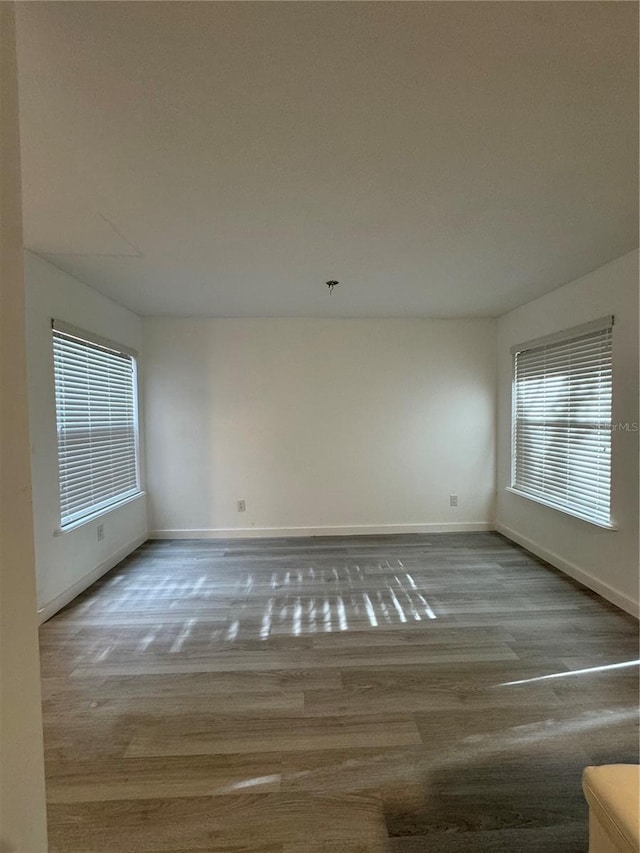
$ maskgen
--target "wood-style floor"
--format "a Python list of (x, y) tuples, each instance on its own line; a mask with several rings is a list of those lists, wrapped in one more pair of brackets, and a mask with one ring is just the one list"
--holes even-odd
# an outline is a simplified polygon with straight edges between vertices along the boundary
[(587, 763), (638, 762), (638, 669), (632, 666), (599, 669), (638, 659), (638, 622), (497, 534), (484, 534), (234, 541), (148, 542), (41, 629), (50, 853), (222, 853), (419, 853), (496, 853), (584, 853), (587, 848), (587, 811), (581, 792), (581, 771)]

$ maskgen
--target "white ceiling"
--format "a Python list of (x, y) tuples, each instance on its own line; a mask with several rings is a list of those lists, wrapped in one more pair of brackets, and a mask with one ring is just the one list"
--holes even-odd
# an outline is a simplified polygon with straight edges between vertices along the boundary
[[(638, 5), (624, 2), (213, 2), (25, 2), (19, 4), (19, 54), (26, 246), (139, 314), (234, 316), (496, 316), (633, 249), (638, 244)], [(328, 278), (341, 280), (332, 296), (324, 283)]]

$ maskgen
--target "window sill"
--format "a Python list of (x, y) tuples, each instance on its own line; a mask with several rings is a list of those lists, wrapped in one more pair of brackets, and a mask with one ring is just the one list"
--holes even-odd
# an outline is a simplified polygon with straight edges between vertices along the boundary
[(602, 522), (590, 519), (566, 508), (558, 506), (551, 502), (527, 493), (521, 491), (511, 486), (507, 486), (505, 490), (520, 497), (553, 509), (561, 513), (577, 519), (596, 527), (611, 531), (616, 531), (619, 529), (615, 524)]
[(147, 492), (143, 490), (101, 510), (77, 520), (62, 528), (57, 528), (54, 532), (54, 537), (62, 536), (94, 521), (141, 498), (146, 496)]

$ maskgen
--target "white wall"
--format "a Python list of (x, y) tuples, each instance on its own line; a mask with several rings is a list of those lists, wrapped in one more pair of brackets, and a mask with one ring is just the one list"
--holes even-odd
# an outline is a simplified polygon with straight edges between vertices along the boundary
[[(57, 448), (51, 318), (62, 320), (140, 351), (141, 325), (139, 317), (32, 254), (25, 252), (25, 269), (27, 308), (27, 337), (33, 495), (38, 601), (41, 618), (47, 618), (125, 556), (145, 539), (147, 531), (146, 498), (142, 497), (80, 527), (59, 535), (54, 535), (60, 523), (57, 463)], [(97, 542), (97, 523), (104, 523), (104, 541)]]
[(32, 518), (30, 485), (22, 249), (22, 218), (13, 3), (0, 3), (0, 301), (2, 308), (0, 315), (0, 850), (4, 853), (43, 853), (47, 846), (43, 747)]
[[(441, 529), (484, 529), (492, 524), (494, 499), (495, 321), (401, 320), (233, 319), (198, 320), (153, 318), (143, 320), (143, 360), (150, 526), (157, 536), (272, 535)], [(449, 508), (449, 493), (459, 494), (459, 508)], [(235, 501), (246, 499), (246, 513), (237, 513)]]
[(505, 491), (510, 479), (511, 382), (512, 374), (511, 346), (610, 314), (615, 315), (613, 358), (614, 383), (613, 422), (635, 424), (640, 420), (638, 407), (638, 251), (634, 251), (585, 276), (500, 318), (498, 325), (499, 381), (497, 526), (499, 530), (529, 548), (620, 606), (637, 615), (639, 574), (638, 549), (638, 431), (615, 431), (612, 435), (612, 516), (619, 529), (612, 531), (603, 529)]

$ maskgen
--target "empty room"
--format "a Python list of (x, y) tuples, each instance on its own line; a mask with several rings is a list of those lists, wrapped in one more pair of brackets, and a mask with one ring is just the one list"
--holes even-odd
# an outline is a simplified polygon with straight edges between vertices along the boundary
[(0, 373), (2, 385), (0, 852), (9, 853), (629, 853), (639, 850), (638, 651), (639, 584), (638, 5), (632, 2), (70, 2), (1, 2)]

